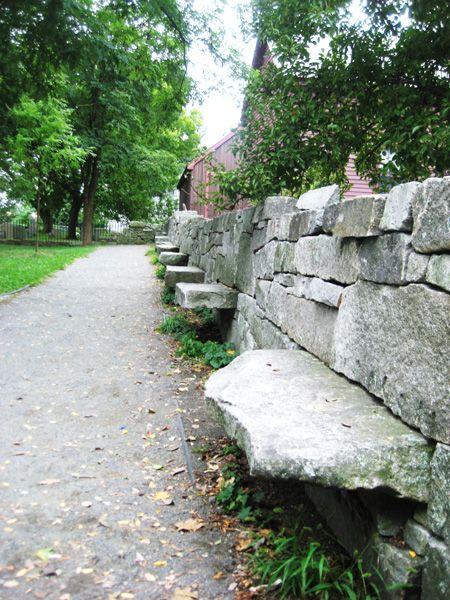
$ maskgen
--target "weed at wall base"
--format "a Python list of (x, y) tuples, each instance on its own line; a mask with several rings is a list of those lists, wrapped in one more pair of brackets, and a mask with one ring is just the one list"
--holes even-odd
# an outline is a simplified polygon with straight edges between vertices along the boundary
[(155, 271), (155, 274), (157, 278), (163, 280), (165, 276), (166, 272), (166, 266), (162, 264), (158, 264)]

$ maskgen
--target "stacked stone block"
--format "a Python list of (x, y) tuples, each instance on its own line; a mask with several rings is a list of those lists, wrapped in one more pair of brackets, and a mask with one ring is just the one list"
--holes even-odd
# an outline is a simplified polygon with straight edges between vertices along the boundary
[[(426, 436), (433, 448), (427, 501), (410, 512), (400, 510), (400, 529), (407, 545), (400, 554), (390, 546), (386, 531), (378, 526), (378, 554), (386, 565), (400, 561), (405, 572), (411, 567), (422, 568), (423, 600), (444, 598), (450, 586), (449, 562), (450, 418), (448, 387), (448, 354), (450, 299), (450, 177), (398, 185), (387, 194), (340, 200), (337, 185), (311, 191), (296, 200), (288, 197), (270, 197), (261, 205), (207, 220), (194, 213), (179, 213), (170, 221), (169, 234), (171, 241), (189, 256), (189, 264), (204, 270), (206, 283), (220, 283), (238, 289), (237, 307), (226, 337), (241, 351), (261, 348), (282, 349), (305, 349), (332, 369), (365, 388), (406, 424)], [(312, 495), (320, 505), (319, 497), (330, 496), (329, 491), (317, 488)], [(338, 494), (348, 493), (357, 502), (362, 501), (358, 493), (339, 490)]]

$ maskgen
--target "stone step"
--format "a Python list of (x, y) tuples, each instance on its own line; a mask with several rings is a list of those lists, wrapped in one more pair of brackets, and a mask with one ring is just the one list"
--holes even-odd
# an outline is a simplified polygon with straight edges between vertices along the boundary
[(164, 251), (159, 254), (159, 261), (163, 264), (170, 266), (182, 266), (187, 265), (188, 259), (188, 255), (178, 252), (172, 252)]
[(171, 244), (171, 242), (170, 238), (166, 235), (156, 235), (155, 238), (155, 243), (158, 244), (167, 244), (165, 243)]
[(166, 270), (165, 279), (165, 285), (169, 288), (174, 289), (178, 283), (186, 282), (187, 283), (203, 283), (205, 274), (204, 271), (196, 267), (190, 266), (168, 266)]
[(299, 350), (257, 350), (244, 353), (227, 366), (213, 374), (206, 383), (205, 390), (206, 399), (213, 412), (223, 424), (228, 435), (236, 440), (247, 454), (252, 474), (268, 478), (295, 479), (328, 487), (347, 489), (380, 489), (423, 502), (427, 501), (432, 447), (421, 434), (411, 429), (362, 388), (337, 374), (307, 352)]
[(163, 252), (177, 252), (179, 251), (179, 247), (174, 245), (170, 243), (165, 243), (163, 244), (156, 244), (155, 248), (158, 255), (162, 253)]
[(237, 304), (238, 292), (222, 284), (212, 283), (208, 284), (202, 283), (178, 283), (175, 288), (176, 298), (176, 303), (185, 308), (193, 309), (202, 307), (220, 309), (231, 309), (236, 308)]

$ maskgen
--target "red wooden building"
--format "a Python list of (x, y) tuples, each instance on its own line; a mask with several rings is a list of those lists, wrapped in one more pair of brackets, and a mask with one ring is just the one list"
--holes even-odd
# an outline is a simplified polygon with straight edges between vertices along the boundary
[[(198, 157), (186, 166), (177, 186), (180, 193), (179, 200), (179, 209), (195, 210), (201, 215), (208, 218), (218, 213), (214, 205), (206, 203), (205, 199), (210, 198), (217, 188), (210, 183), (211, 174), (208, 169), (208, 162), (207, 157), (211, 157), (213, 163), (223, 165), (227, 171), (234, 169), (237, 165), (237, 159), (232, 150), (235, 132), (231, 132), (208, 149), (206, 153)], [(354, 166), (354, 161), (351, 156), (346, 171), (350, 186), (343, 196), (347, 198), (373, 193), (367, 182), (359, 177)], [(252, 65), (252, 69), (260, 69), (271, 60), (267, 43), (257, 40)], [(237, 208), (242, 208), (246, 206), (246, 202), (241, 202)], [(242, 117), (244, 121), (246, 99), (244, 103)]]

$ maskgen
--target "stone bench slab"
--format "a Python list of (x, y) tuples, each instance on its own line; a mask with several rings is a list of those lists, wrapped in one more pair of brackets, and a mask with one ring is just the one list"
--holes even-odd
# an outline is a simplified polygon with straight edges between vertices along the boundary
[(183, 253), (177, 252), (172, 252), (164, 251), (159, 254), (159, 261), (163, 264), (167, 266), (182, 266), (187, 265), (188, 259), (188, 255)]
[(222, 284), (206, 284), (178, 283), (175, 290), (176, 298), (176, 303), (185, 308), (191, 309), (204, 307), (218, 309), (234, 309), (237, 305), (238, 292)]
[(169, 237), (165, 235), (156, 235), (155, 238), (155, 243), (158, 244), (171, 244), (171, 241)]
[(203, 283), (205, 274), (204, 271), (196, 267), (190, 266), (168, 266), (166, 270), (165, 279), (165, 286), (171, 289), (174, 289), (178, 283)]
[(163, 244), (156, 244), (155, 248), (158, 255), (162, 253), (163, 252), (178, 252), (179, 250), (178, 246), (172, 245), (174, 244), (165, 243)]
[(421, 434), (411, 429), (363, 389), (337, 374), (307, 352), (298, 350), (256, 350), (247, 352), (237, 358), (229, 365), (213, 374), (206, 383), (205, 394), (208, 405), (224, 426), (228, 435), (234, 438), (247, 455), (252, 474), (268, 478), (295, 479), (320, 485), (349, 489), (380, 489), (423, 502), (427, 501), (430, 463), (432, 448)]

